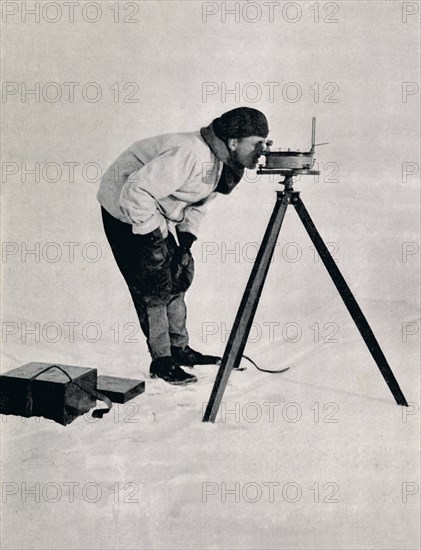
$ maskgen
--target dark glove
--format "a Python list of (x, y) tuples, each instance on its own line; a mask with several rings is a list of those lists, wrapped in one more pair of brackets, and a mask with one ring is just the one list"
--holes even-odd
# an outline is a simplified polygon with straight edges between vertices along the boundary
[(180, 231), (177, 228), (177, 235), (179, 243), (180, 248), (181, 248), (189, 252), (193, 243), (197, 238), (196, 236), (188, 232), (184, 232)]
[(142, 248), (140, 269), (144, 277), (144, 289), (145, 301), (151, 306), (163, 304), (168, 302), (171, 296), (172, 288), (172, 283), (169, 254), (166, 242), (159, 228), (145, 235), (139, 235), (139, 246)]
[(158, 228), (151, 232), (143, 235), (138, 235), (139, 245), (140, 246), (143, 258), (143, 269), (148, 270), (161, 267), (165, 262), (168, 255), (168, 251), (166, 243), (161, 231)]
[(188, 232), (182, 232), (177, 230), (177, 234), (179, 245), (174, 252), (172, 263), (172, 269), (173, 291), (174, 294), (187, 291), (186, 290), (191, 286), (194, 275), (194, 260), (190, 249), (196, 238), (195, 236)]

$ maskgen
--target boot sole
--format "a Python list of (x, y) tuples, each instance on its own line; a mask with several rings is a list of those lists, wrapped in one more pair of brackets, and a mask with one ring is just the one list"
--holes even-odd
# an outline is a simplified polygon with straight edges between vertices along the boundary
[[(219, 363), (206, 363), (200, 364), (202, 363), (197, 363), (193, 365), (177, 365), (184, 368), (186, 367), (191, 369), (194, 368), (196, 366), (213, 365), (220, 366), (221, 362), (217, 362)], [(239, 372), (247, 370), (247, 367), (243, 367), (237, 367), (232, 369), (233, 372)]]
[(198, 362), (193, 364), (177, 363), (175, 363), (177, 366), (185, 368), (184, 367), (192, 368), (196, 366), (214, 365), (219, 366), (221, 363), (221, 361), (217, 361), (219, 362), (212, 362), (202, 363)]
[(172, 385), (182, 386), (183, 385), (187, 385), (198, 382), (198, 380), (196, 377), (183, 381), (175, 382), (177, 381), (169, 381), (162, 377), (155, 374), (150, 374), (150, 378), (155, 379), (160, 379)]

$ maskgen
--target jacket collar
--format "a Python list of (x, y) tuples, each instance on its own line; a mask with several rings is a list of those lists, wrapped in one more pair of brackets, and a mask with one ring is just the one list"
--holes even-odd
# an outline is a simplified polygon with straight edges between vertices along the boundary
[(228, 194), (232, 191), (242, 178), (244, 174), (244, 167), (236, 163), (232, 160), (228, 149), (223, 141), (217, 137), (213, 129), (212, 124), (208, 126), (201, 128), (200, 132), (201, 136), (218, 159), (223, 162), (223, 170), (216, 188), (215, 191), (224, 194)]

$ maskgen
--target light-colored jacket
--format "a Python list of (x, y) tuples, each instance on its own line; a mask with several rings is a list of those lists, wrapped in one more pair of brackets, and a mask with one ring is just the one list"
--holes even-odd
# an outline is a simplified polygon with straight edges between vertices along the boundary
[(198, 132), (168, 134), (137, 141), (119, 156), (102, 177), (97, 197), (101, 205), (114, 217), (133, 226), (133, 234), (146, 234), (159, 227), (165, 237), (168, 231), (168, 225), (175, 224), (180, 231), (187, 231), (197, 236), (200, 222), (204, 215), (208, 204), (216, 195), (215, 189), (223, 166)]

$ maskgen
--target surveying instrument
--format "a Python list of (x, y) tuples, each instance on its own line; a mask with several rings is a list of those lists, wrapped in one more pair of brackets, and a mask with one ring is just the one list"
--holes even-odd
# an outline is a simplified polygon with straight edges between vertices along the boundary
[(300, 197), (300, 192), (293, 189), (293, 177), (300, 175), (319, 175), (320, 171), (312, 170), (315, 161), (314, 156), (315, 146), (324, 144), (315, 144), (316, 118), (312, 118), (312, 129), (311, 148), (308, 152), (292, 151), (270, 151), (271, 142), (266, 143), (269, 147), (263, 154), (266, 158), (265, 166), (259, 165), (257, 173), (263, 175), (281, 175), (285, 178), (280, 182), (284, 187), (284, 191), (277, 191), (277, 199), (243, 295), (217, 375), (203, 418), (203, 422), (214, 422), (216, 418), (230, 374), (233, 369), (238, 369), (264, 285), (278, 237), (288, 206), (292, 205), (295, 209), (349, 312), (398, 405), (408, 406), (406, 399), (364, 315), (313, 222)]

